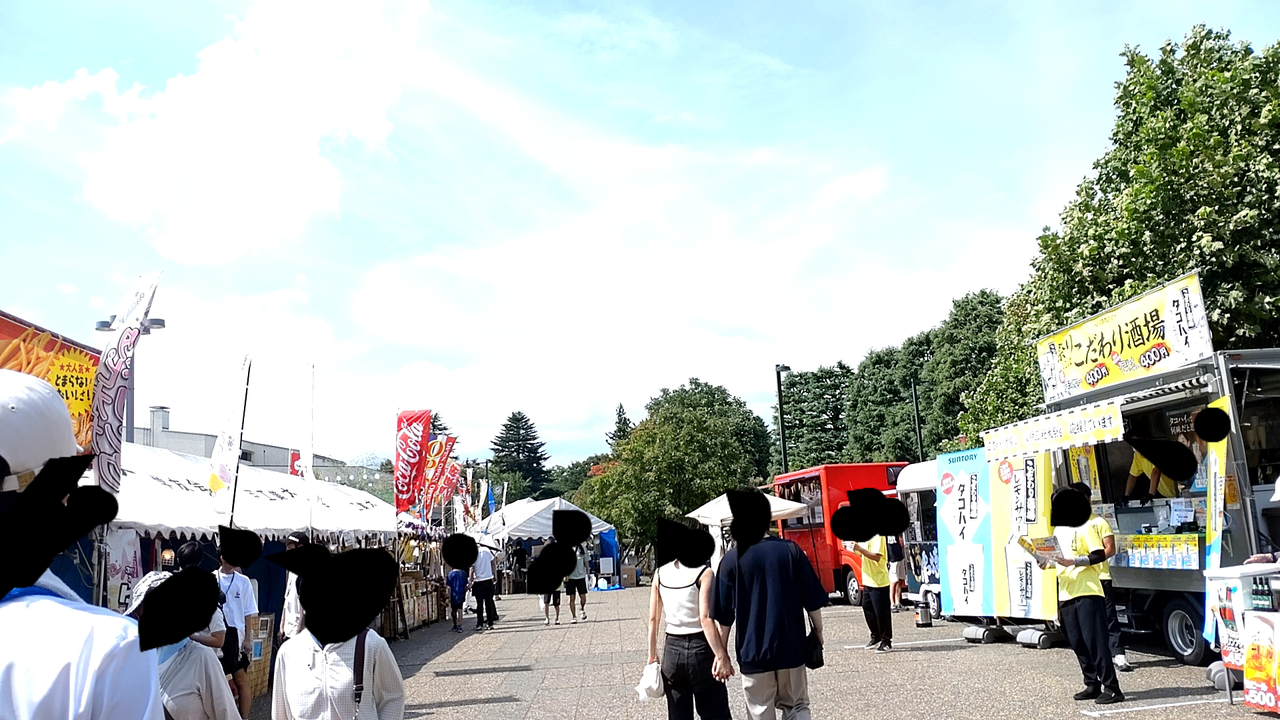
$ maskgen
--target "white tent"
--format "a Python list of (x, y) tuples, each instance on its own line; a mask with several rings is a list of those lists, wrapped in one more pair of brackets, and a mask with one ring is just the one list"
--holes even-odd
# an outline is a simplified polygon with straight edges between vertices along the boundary
[(937, 489), (938, 485), (937, 466), (937, 460), (910, 464), (903, 468), (899, 474), (895, 488), (900, 497), (907, 493), (924, 491)]
[[(489, 540), (499, 544), (505, 543), (509, 538), (529, 539), (548, 538), (552, 536), (553, 513), (557, 510), (582, 510), (568, 501), (558, 497), (540, 501), (527, 498), (510, 503), (501, 510), (473, 525), (467, 532), (482, 541)], [(612, 525), (586, 512), (591, 521), (593, 535), (610, 529)]]
[[(686, 515), (704, 525), (715, 527), (727, 525), (732, 521), (732, 512), (729, 505), (727, 494), (723, 494)], [(788, 500), (766, 493), (767, 498), (770, 504), (772, 521), (807, 515), (808, 505)]]
[[(365, 492), (341, 485), (240, 465), (235, 513), (236, 525), (272, 539), (310, 526), (319, 533), (350, 533), (354, 535), (396, 532), (396, 517), (393, 506)], [(209, 459), (126, 442), (122, 451), (123, 476), (118, 496), (119, 512), (111, 527), (156, 533), (214, 537), (219, 524), (227, 524), (228, 517), (217, 513), (207, 486)]]

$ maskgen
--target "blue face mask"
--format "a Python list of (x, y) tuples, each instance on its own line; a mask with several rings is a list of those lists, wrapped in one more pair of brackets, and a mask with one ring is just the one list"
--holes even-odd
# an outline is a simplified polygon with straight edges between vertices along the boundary
[(163, 663), (170, 659), (184, 647), (189, 642), (189, 638), (185, 638), (175, 644), (164, 646), (157, 648), (157, 657), (158, 665)]

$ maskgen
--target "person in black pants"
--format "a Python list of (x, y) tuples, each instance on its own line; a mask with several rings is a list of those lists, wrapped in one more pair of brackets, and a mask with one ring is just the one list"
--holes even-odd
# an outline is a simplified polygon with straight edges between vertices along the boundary
[(852, 548), (862, 556), (859, 584), (862, 590), (862, 603), (865, 619), (872, 638), (865, 647), (880, 652), (889, 652), (892, 648), (893, 627), (890, 594), (890, 579), (888, 568), (886, 539), (882, 536), (875, 536), (865, 543), (855, 543)]
[(477, 558), (471, 568), (472, 594), (476, 600), (477, 630), (492, 629), (498, 617), (494, 600), (494, 580), (496, 572), (496, 562), (490, 549), (482, 545), (479, 550)]

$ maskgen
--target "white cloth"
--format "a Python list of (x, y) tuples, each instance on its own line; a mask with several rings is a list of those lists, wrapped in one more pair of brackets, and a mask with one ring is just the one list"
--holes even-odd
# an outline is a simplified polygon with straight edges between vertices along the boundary
[(286, 578), (286, 586), (281, 624), (281, 631), (287, 638), (291, 638), (300, 633), (303, 628), (303, 611), (298, 597), (297, 584), (298, 576), (290, 571)]
[(690, 635), (703, 632), (700, 616), (698, 579), (703, 572), (711, 572), (707, 567), (687, 568), (674, 561), (659, 567), (656, 578), (666, 621), (666, 633), (674, 635)]
[(221, 666), (212, 649), (195, 642), (188, 642), (177, 654), (159, 666), (160, 687), (163, 704), (175, 720), (218, 720), (239, 718), (239, 712)]
[(226, 625), (237, 629), (241, 643), (246, 639), (246, 617), (258, 614), (258, 608), (250, 580), (244, 575), (237, 571), (225, 576), (220, 569), (214, 572), (219, 588), (226, 597), (226, 601), (222, 608), (224, 612)]
[(0, 718), (37, 718), (41, 720), (163, 720), (155, 650), (140, 652), (136, 622), (104, 608), (90, 606), (47, 570), (36, 584), (58, 596), (28, 596), (0, 603), (0, 626), (3, 630), (3, 640), (0, 644)]
[(664, 696), (664, 687), (659, 663), (653, 662), (646, 665), (639, 683), (635, 688), (641, 702), (646, 702), (651, 699)]
[(487, 548), (481, 547), (479, 550), (478, 557), (473, 565), (474, 573), (474, 581), (492, 580), (494, 578), (492, 565), (493, 561), (493, 555)]
[[(272, 720), (350, 720), (355, 717), (353, 664), (355, 653), (356, 637), (342, 643), (332, 643), (321, 647), (310, 632), (306, 629), (281, 645), (276, 658), (275, 679), (272, 701)], [(363, 681), (365, 689), (360, 706), (360, 720), (402, 720), (404, 713), (404, 693), (403, 680), (395, 658), (385, 640), (371, 629), (366, 636)]]

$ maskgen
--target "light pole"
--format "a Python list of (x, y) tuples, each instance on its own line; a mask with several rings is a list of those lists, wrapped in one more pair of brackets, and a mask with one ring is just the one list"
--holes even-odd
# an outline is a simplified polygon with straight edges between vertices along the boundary
[(913, 407), (919, 462), (924, 462), (925, 458), (923, 448), (917, 389), (914, 378), (911, 383)]
[(785, 364), (776, 364), (775, 369), (777, 384), (778, 412), (778, 427), (781, 449), (782, 472), (785, 473), (789, 471), (785, 434), (784, 406), (782, 388), (782, 372), (791, 372), (791, 368)]
[[(135, 378), (137, 370), (137, 354), (135, 349), (127, 381), (125, 431), (125, 442), (134, 443), (135, 407)], [(140, 334), (144, 336), (151, 334), (152, 330), (164, 329), (167, 325), (163, 319), (155, 318), (147, 318), (143, 322)], [(95, 331), (110, 332), (117, 316), (113, 315), (106, 321), (98, 321), (95, 325)], [(151, 441), (154, 445), (154, 433)], [(153, 434), (156, 428), (152, 428)]]

